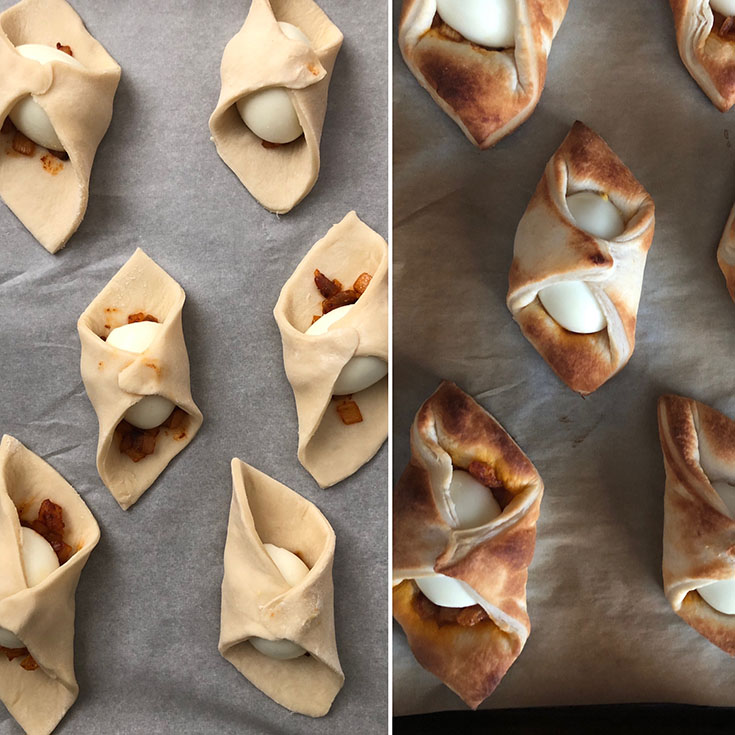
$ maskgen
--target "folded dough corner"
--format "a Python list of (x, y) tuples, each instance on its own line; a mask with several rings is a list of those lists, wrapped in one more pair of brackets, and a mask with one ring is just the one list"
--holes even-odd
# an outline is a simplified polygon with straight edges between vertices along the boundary
[[(298, 459), (321, 487), (331, 486), (351, 475), (372, 458), (388, 437), (388, 386), (387, 377), (352, 396), (362, 415), (362, 421), (349, 425), (343, 424), (338, 412), (338, 401), (332, 396), (332, 389), (344, 366), (355, 356), (374, 356), (388, 361), (388, 248), (385, 239), (361, 221), (353, 210), (310, 249), (282, 289), (273, 313), (282, 337), (284, 368), (294, 393), (299, 425)], [(349, 314), (325, 334), (317, 336), (305, 334), (323, 298), (313, 283), (316, 269), (348, 285), (365, 271), (372, 276), (370, 284)]]
[(545, 82), (548, 56), (552, 42), (565, 16), (569, 0), (515, 0), (516, 22), (514, 47), (503, 49), (489, 49), (472, 43), (444, 23), (438, 13), (436, 0), (404, 0), (399, 30), (398, 41), (405, 62), (420, 84), (446, 114), (450, 116), (472, 143), (482, 149), (489, 148), (511, 133), (530, 117), (539, 101)]
[[(20, 638), (38, 666), (34, 671), (21, 668), (19, 659), (8, 660), (4, 652), (0, 652), (0, 698), (10, 713), (28, 734), (45, 735), (53, 731), (77, 698), (79, 690), (74, 671), (74, 643), (75, 591), (82, 571), (100, 536), (99, 528), (93, 516), (80, 496), (52, 467), (12, 437), (4, 435), (0, 444), (0, 627)], [(21, 530), (19, 510), (25, 520), (32, 518), (45, 498), (63, 507), (65, 528), (64, 539), (74, 550), (73, 555), (39, 584), (28, 588), (21, 556)]]
[[(241, 30), (226, 45), (221, 63), (221, 91), (217, 105), (210, 118), (209, 125), (218, 154), (260, 204), (274, 213), (286, 213), (303, 200), (317, 182), (320, 166), (320, 144), (332, 71), (343, 40), (342, 34), (313, 0), (254, 0)], [(236, 107), (237, 100), (269, 87), (282, 87), (288, 90), (304, 134), (296, 141), (280, 146), (266, 146), (243, 122)], [(313, 47), (288, 39), (277, 25), (279, 21), (290, 23), (305, 32)]]
[[(97, 415), (99, 426), (97, 466), (101, 479), (123, 509), (130, 508), (151, 485), (172, 459), (190, 443), (200, 428), (203, 418), (191, 395), (189, 361), (182, 326), (182, 316), (185, 294), (180, 285), (139, 248), (80, 315), (77, 325), (81, 343), (81, 373), (88, 397)], [(176, 426), (157, 426), (154, 451), (136, 461), (122, 451), (121, 424), (126, 412), (143, 398), (150, 395), (163, 396), (185, 414)], [(160, 332), (144, 353), (134, 354), (107, 344), (106, 339), (112, 330), (129, 323), (131, 316), (140, 313), (154, 316), (160, 324)]]
[[(345, 681), (339, 662), (335, 638), (332, 569), (335, 545), (335, 534), (329, 522), (313, 504), (292, 490), (238, 459), (232, 459), (233, 491), (225, 549), (219, 652), (263, 693), (289, 710), (313, 717), (325, 716)], [(264, 549), (264, 542), (295, 552), (309, 568), (308, 575), (295, 587), (289, 587)], [(248, 640), (253, 637), (291, 641), (304, 648), (307, 654), (287, 660), (278, 660), (262, 654)]]
[[(647, 254), (653, 239), (655, 219), (653, 199), (602, 138), (578, 120), (546, 166), (544, 173), (519, 223), (514, 240), (514, 256), (509, 275), (508, 308), (526, 337), (559, 377), (573, 390), (585, 395), (593, 392), (625, 366), (634, 351), (637, 315)], [(555, 321), (540, 302), (539, 292), (548, 286), (581, 281), (589, 286), (606, 319), (606, 327), (592, 335), (570, 332)], [(584, 191), (590, 191), (606, 196), (617, 207), (626, 225), (621, 235), (609, 240), (594, 236), (579, 227), (570, 211), (566, 197)]]
[[(473, 709), (492, 693), (523, 649), (531, 629), (526, 606), (527, 570), (533, 556), (543, 481), (528, 458), (494, 418), (453, 383), (443, 382), (418, 410), (411, 431), (411, 459), (395, 488), (393, 498), (393, 615), (405, 632), (410, 648), (419, 663), (453, 690)], [(460, 528), (453, 524), (447, 508), (454, 469), (467, 470), (474, 461), (490, 467), (506, 495), (500, 516), (476, 528)], [(458, 608), (445, 608), (428, 601), (415, 582), (416, 578), (442, 574), (469, 585), (480, 609), (469, 624), (455, 614)]]
[[(16, 103), (30, 94), (47, 115), (64, 147), (69, 160), (61, 160), (40, 145), (29, 156), (18, 153), (13, 145), (14, 132), (0, 133), (0, 197), (44, 248), (53, 253), (62, 248), (80, 225), (88, 204), (90, 174), (97, 149), (108, 128), (112, 116), (113, 100), (121, 74), (120, 67), (99, 42), (89, 34), (79, 16), (65, 0), (23, 0), (0, 14), (0, 121), (3, 125)], [(26, 44), (42, 44), (56, 47), (57, 42), (70, 47), (83, 69), (59, 63), (42, 63), (20, 56), (15, 47)]]
[(681, 59), (688, 71), (703, 91), (720, 111), (725, 112), (735, 104), (735, 55), (733, 51), (735, 39), (731, 20), (714, 11), (709, 0), (669, 0), (674, 19), (677, 45)]
[(712, 484), (722, 479), (735, 480), (735, 422), (709, 406), (689, 398), (676, 395), (664, 395), (659, 399), (658, 408), (659, 431), (666, 475), (664, 502), (663, 560), (662, 567), (665, 594), (673, 610), (695, 630), (731, 656), (735, 655), (735, 616), (718, 611), (704, 600), (697, 590), (712, 583), (735, 579), (735, 521)]

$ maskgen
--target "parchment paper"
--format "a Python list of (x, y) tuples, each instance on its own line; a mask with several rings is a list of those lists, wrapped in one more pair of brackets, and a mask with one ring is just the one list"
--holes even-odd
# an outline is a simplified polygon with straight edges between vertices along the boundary
[[(321, 178), (304, 203), (280, 219), (258, 205), (216, 154), (206, 125), (220, 90), (219, 67), (224, 46), (244, 22), (248, 1), (125, 3), (72, 0), (88, 27), (124, 68), (111, 126), (93, 168), (89, 209), (80, 230), (56, 257), (48, 254), (4, 206), (0, 206), (0, 430), (11, 433), (52, 464), (79, 491), (101, 525), (102, 539), (83, 573), (77, 595), (75, 656), (81, 695), (56, 733), (355, 733), (384, 731), (387, 723), (386, 589), (387, 561), (386, 450), (350, 479), (327, 491), (322, 491), (297, 462), (296, 411), (283, 368), (280, 337), (272, 313), (280, 288), (308, 249), (351, 209), (383, 235), (387, 235), (387, 4), (321, 0), (321, 5), (344, 33), (346, 39), (334, 72), (323, 139)], [(230, 460), (236, 455), (317, 503), (336, 531), (335, 584), (337, 639), (346, 682), (329, 715), (320, 722), (289, 713), (253, 688), (217, 651), (224, 542), (231, 495)], [(130, 511), (123, 512), (101, 482), (94, 467), (98, 424), (81, 382), (76, 321), (81, 312), (138, 246), (178, 280), (188, 295), (182, 318), (191, 366), (193, 395), (205, 417), (201, 432)], [(0, 706), (0, 734), (15, 735), (22, 731)]]
[[(545, 482), (535, 558), (529, 572), (528, 605), (533, 630), (524, 651), (484, 706), (489, 708), (650, 701), (735, 706), (735, 662), (675, 615), (664, 597), (661, 576), (664, 473), (656, 420), (656, 399), (663, 392), (682, 392), (735, 416), (735, 311), (715, 259), (715, 250), (735, 195), (735, 113), (719, 114), (689, 75), (678, 57), (671, 12), (666, 0), (573, 0), (552, 48), (546, 87), (536, 112), (522, 128), (488, 152), (477, 152), (416, 83), (394, 47), (394, 336), (395, 352), (394, 471), (396, 480), (408, 460), (408, 431), (415, 411), (443, 377), (454, 380), (495, 415), (535, 463)], [(650, 192), (656, 203), (657, 225), (644, 280), (635, 353), (623, 372), (584, 401), (559, 381), (516, 326), (504, 304), (515, 229), (548, 160), (577, 117), (600, 133)], [(394, 710), (396, 715), (462, 708), (461, 700), (414, 661), (399, 626), (394, 626)]]

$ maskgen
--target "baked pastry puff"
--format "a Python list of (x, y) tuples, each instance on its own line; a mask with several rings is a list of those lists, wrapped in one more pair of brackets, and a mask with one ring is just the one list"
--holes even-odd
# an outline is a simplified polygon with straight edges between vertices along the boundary
[[(320, 142), (327, 105), (328, 90), (333, 67), (343, 40), (342, 33), (312, 0), (254, 0), (242, 28), (226, 45), (221, 66), (221, 92), (216, 108), (210, 117), (209, 126), (218, 153), (256, 200), (272, 213), (287, 213), (311, 191), (318, 177), (320, 166)], [(265, 90), (286, 91), (293, 109), (283, 110), (282, 104), (289, 108), (289, 101), (275, 101), (273, 111), (265, 101), (259, 115), (295, 116), (298, 137), (285, 143), (264, 140), (247, 126), (238, 108), (238, 101)], [(272, 125), (280, 126), (282, 120), (276, 119)], [(271, 127), (266, 118), (265, 127)]]
[(507, 305), (523, 333), (559, 377), (573, 390), (583, 395), (593, 392), (625, 366), (634, 350), (636, 322), (646, 258), (653, 239), (655, 217), (653, 199), (601, 137), (580, 122), (575, 122), (568, 136), (552, 156), (518, 226), (514, 243), (514, 257), (510, 271)]
[(102, 480), (123, 509), (127, 509), (137, 501), (174, 457), (190, 443), (202, 424), (202, 415), (191, 397), (189, 364), (182, 326), (182, 313), (186, 294), (179, 284), (139, 248), (95, 298), (79, 318), (77, 326), (81, 342), (81, 373), (86, 390), (99, 422), (97, 468)]
[[(298, 459), (321, 487), (331, 486), (352, 474), (373, 457), (388, 437), (388, 248), (384, 239), (359, 219), (353, 210), (311, 248), (283, 287), (273, 313), (282, 336), (284, 367), (294, 393), (299, 425)], [(340, 387), (347, 373), (356, 371), (368, 377), (351, 386)], [(324, 332), (317, 329), (348, 309), (352, 309)], [(351, 288), (337, 291), (329, 298), (329, 289), (355, 283)], [(347, 304), (328, 311), (331, 302)]]
[(510, 666), (519, 656), (531, 630), (526, 607), (527, 570), (533, 555), (543, 483), (535, 467), (495, 419), (455, 385), (445, 381), (418, 411), (411, 429), (411, 458), (393, 493), (393, 615), (402, 627), (417, 661), (451, 688), (473, 709), (493, 692)]
[(675, 24), (677, 43), (681, 59), (695, 81), (720, 111), (725, 112), (735, 104), (735, 32), (733, 3), (729, 0), (670, 0)]
[[(0, 14), (0, 195), (7, 205), (39, 242), (52, 254), (62, 248), (80, 225), (88, 204), (90, 174), (97, 149), (111, 122), (113, 100), (121, 74), (119, 65), (88, 32), (77, 14), (65, 0), (23, 0)], [(35, 142), (22, 134), (31, 136), (40, 127), (42, 137)], [(16, 129), (12, 117), (24, 131)], [(59, 143), (48, 143), (48, 135)], [(23, 105), (35, 108), (22, 110)]]
[[(480, 19), (476, 3), (467, 3), (466, 10), (458, 0), (404, 0), (399, 29), (399, 45), (405, 62), (418, 81), (444, 112), (452, 118), (471, 142), (482, 149), (489, 148), (520, 126), (533, 113), (543, 90), (551, 44), (565, 16), (569, 0), (512, 0), (488, 5), (487, 13)], [(499, 38), (483, 37), (482, 26), (496, 27), (502, 22), (508, 23), (510, 32), (497, 34)], [(510, 13), (496, 22), (487, 15), (502, 12), (499, 6), (510, 6)]]
[(730, 655), (735, 655), (735, 422), (708, 406), (692, 399), (674, 395), (664, 395), (658, 401), (658, 422), (666, 475), (664, 500), (663, 579), (665, 594), (674, 611), (694, 629)]
[(718, 264), (726, 280), (728, 291), (732, 299), (735, 301), (735, 205), (730, 212), (730, 213), (718, 246), (717, 255)]
[(332, 569), (335, 546), (335, 534), (328, 521), (315, 506), (297, 493), (238, 459), (232, 459), (233, 492), (224, 557), (219, 652), (262, 692), (289, 710), (313, 717), (325, 716), (344, 682), (336, 646), (334, 619)]
[[(4, 435), (0, 444), (0, 646), (7, 646), (0, 650), (0, 698), (21, 727), (29, 734), (45, 735), (53, 731), (77, 698), (79, 690), (74, 671), (74, 647), (75, 591), (82, 571), (90, 554), (99, 541), (100, 531), (95, 519), (80, 496), (53, 468), (11, 436)], [(38, 525), (42, 507), (50, 504), (62, 512), (60, 528), (63, 532), (55, 539), (56, 549), (33, 529), (49, 534), (50, 527)], [(39, 561), (34, 556), (34, 539), (42, 548), (40, 566), (44, 566), (43, 546), (51, 557), (54, 568), (39, 573)]]

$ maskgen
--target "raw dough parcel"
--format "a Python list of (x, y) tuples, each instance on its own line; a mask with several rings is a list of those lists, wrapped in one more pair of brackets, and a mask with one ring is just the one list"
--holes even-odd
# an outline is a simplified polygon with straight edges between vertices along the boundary
[[(237, 459), (232, 459), (233, 493), (225, 548), (219, 652), (258, 688), (279, 704), (295, 712), (315, 717), (325, 716), (344, 681), (336, 646), (334, 622), (332, 570), (335, 545), (335, 534), (328, 521), (312, 503), (280, 483)], [(266, 542), (297, 554), (310, 569), (307, 575), (297, 586), (289, 587), (264, 548)], [(308, 654), (287, 660), (278, 660), (262, 654), (247, 640), (253, 637), (292, 641), (305, 649)]]
[(732, 17), (725, 17), (713, 10), (709, 0), (670, 0), (675, 24), (677, 44), (682, 61), (696, 82), (718, 109), (724, 112), (730, 109), (735, 102), (735, 29)]
[[(404, 630), (416, 660), (458, 694), (470, 706), (475, 709), (496, 687), (522, 650), (531, 630), (526, 605), (527, 570), (533, 555), (543, 483), (531, 462), (494, 418), (454, 384), (445, 381), (417, 412), (411, 431), (411, 459), (393, 493), (393, 614)], [(453, 522), (454, 506), (450, 492), (454, 471), (466, 470), (475, 477), (482, 477), (488, 493), (492, 491), (502, 511), (496, 518), (476, 527), (463, 527)], [(466, 584), (476, 605), (461, 609), (471, 620), (455, 612), (461, 608), (437, 606), (425, 597), (414, 580), (442, 574)]]
[(398, 38), (403, 57), (410, 70), (443, 111), (453, 119), (472, 143), (483, 149), (490, 147), (519, 127), (534, 111), (543, 90), (551, 44), (567, 10), (568, 0), (515, 0), (516, 22), (514, 48), (492, 49), (472, 43), (442, 21), (438, 13), (436, 0), (404, 0)]
[[(221, 94), (208, 124), (218, 153), (252, 195), (267, 209), (276, 213), (286, 213), (299, 203), (312, 189), (318, 177), (320, 165), (320, 141), (327, 105), (327, 95), (333, 67), (343, 39), (342, 33), (312, 0), (254, 0), (242, 29), (226, 45), (221, 66)], [(237, 101), (254, 92), (271, 87), (287, 88), (304, 134), (292, 143), (275, 146), (266, 144), (243, 123), (236, 106)], [(292, 24), (302, 31), (311, 42), (311, 48), (300, 41), (289, 39), (278, 26), (279, 21)]]
[(705, 404), (681, 396), (667, 395), (659, 399), (658, 409), (659, 429), (666, 474), (666, 482), (664, 498), (663, 579), (665, 594), (674, 611), (694, 629), (730, 655), (735, 655), (735, 615), (722, 613), (708, 604), (697, 590), (709, 583), (735, 579), (735, 520), (713, 485), (720, 482), (735, 483), (735, 422)]
[[(583, 394), (590, 394), (625, 366), (634, 350), (637, 314), (646, 259), (654, 234), (654, 204), (649, 194), (600, 136), (580, 122), (575, 122), (569, 134), (547, 164), (542, 178), (518, 226), (514, 243), (514, 257), (510, 271), (507, 305), (525, 336), (562, 380), (573, 390)], [(540, 290), (558, 283), (585, 283), (606, 319), (606, 325), (599, 331), (589, 334), (572, 333), (563, 327), (546, 311), (539, 297)], [(611, 239), (594, 236), (579, 227), (569, 208), (566, 197), (581, 192), (592, 192), (608, 199), (619, 211), (625, 226), (621, 234)]]
[[(298, 459), (322, 487), (331, 486), (352, 474), (374, 456), (387, 438), (388, 426), (388, 377), (351, 396), (362, 416), (362, 422), (346, 425), (340, 418), (339, 410), (341, 399), (333, 396), (333, 387), (343, 368), (355, 356), (374, 356), (388, 361), (388, 248), (384, 239), (360, 220), (352, 211), (311, 248), (282, 289), (274, 313), (282, 338), (285, 371), (294, 393), (299, 423)], [(314, 283), (315, 269), (344, 284), (352, 284), (364, 271), (372, 276), (370, 283), (349, 314), (322, 335), (305, 335), (314, 315), (320, 315), (322, 297)]]
[[(141, 250), (137, 249), (133, 255), (90, 304), (80, 317), (77, 324), (81, 342), (81, 373), (88, 396), (97, 414), (99, 425), (97, 468), (102, 480), (124, 510), (133, 505), (173, 458), (189, 444), (201, 426), (203, 416), (193, 401), (190, 390), (189, 362), (182, 327), (182, 311), (186, 295), (180, 285)], [(177, 407), (166, 422), (141, 438), (140, 432), (129, 431), (122, 421), (127, 410), (149, 395), (163, 396)], [(116, 348), (105, 341), (111, 331), (143, 316), (152, 316), (161, 324), (160, 332), (144, 352), (136, 354)], [(153, 451), (135, 461), (122, 450), (130, 441), (149, 442), (145, 452), (154, 445)]]
[[(0, 627), (20, 639), (39, 667), (34, 670), (24, 670), (17, 658), (11, 661), (0, 651), (0, 699), (25, 731), (34, 735), (45, 735), (53, 730), (77, 698), (79, 690), (74, 671), (74, 641), (75, 593), (80, 575), (100, 536), (98, 525), (81, 497), (52, 467), (12, 437), (5, 435), (0, 444)], [(72, 556), (36, 586), (28, 587), (21, 554), (21, 530), (19, 510), (24, 521), (30, 522), (37, 517), (40, 506), (47, 498), (63, 508), (64, 540), (73, 550)]]
[[(112, 114), (113, 100), (121, 74), (119, 65), (88, 32), (77, 14), (65, 0), (24, 0), (0, 14), (0, 123), (4, 132), (0, 132), (0, 196), (38, 241), (50, 252), (54, 253), (63, 247), (79, 226), (87, 209), (90, 173), (97, 149), (108, 128)], [(42, 146), (36, 144), (29, 156), (21, 154), (13, 147), (15, 131), (8, 117), (18, 101), (30, 94), (46, 113), (69, 159), (62, 160)], [(27, 44), (42, 44), (56, 48), (57, 44), (68, 46), (84, 69), (58, 62), (43, 63), (23, 57), (15, 48)]]

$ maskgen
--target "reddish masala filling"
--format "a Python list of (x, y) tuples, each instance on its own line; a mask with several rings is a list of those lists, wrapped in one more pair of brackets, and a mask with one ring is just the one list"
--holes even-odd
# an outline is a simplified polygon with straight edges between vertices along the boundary
[[(330, 279), (322, 273), (317, 268), (314, 273), (314, 279), (316, 287), (324, 298), (321, 304), (322, 314), (313, 316), (312, 324), (329, 312), (337, 308), (356, 303), (360, 297), (365, 291), (371, 282), (372, 276), (365, 272), (359, 275), (350, 289), (344, 289), (341, 283), (336, 279)], [(336, 399), (336, 410), (344, 425), (350, 425), (362, 422), (363, 418), (357, 403), (349, 396)]]
[[(471, 627), (490, 618), (479, 604), (463, 608), (449, 608), (436, 605), (423, 594), (420, 589), (416, 586), (417, 593), (414, 597), (414, 608), (421, 619), (435, 621), (440, 627), (451, 624), (466, 627)], [(513, 493), (506, 489), (493, 468), (490, 464), (477, 460), (472, 460), (466, 470), (479, 482), (490, 490), (502, 509), (506, 507), (514, 497)]]
[[(20, 525), (33, 530), (40, 535), (50, 544), (57, 556), (61, 566), (73, 556), (74, 551), (63, 539), (65, 525), (63, 521), (63, 508), (49, 499), (45, 499), (40, 505), (37, 520), (29, 521), (20, 518)], [(22, 658), (20, 665), (25, 670), (32, 671), (38, 669), (38, 664), (30, 654), (27, 648), (7, 648), (0, 646), (0, 651), (11, 661), (17, 658)]]

